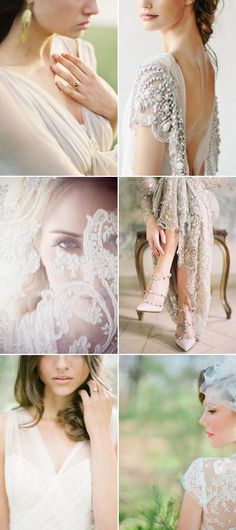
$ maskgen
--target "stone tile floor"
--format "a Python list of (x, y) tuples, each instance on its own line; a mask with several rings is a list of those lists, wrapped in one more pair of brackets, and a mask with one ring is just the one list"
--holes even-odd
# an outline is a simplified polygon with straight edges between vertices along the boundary
[[(119, 349), (120, 353), (133, 354), (143, 353), (152, 354), (158, 353), (163, 354), (185, 353), (175, 345), (174, 337), (175, 327), (166, 311), (158, 314), (144, 313), (143, 321), (139, 321), (137, 315), (135, 307), (138, 302), (140, 295), (139, 287), (136, 278), (120, 278), (120, 320)], [(236, 288), (228, 288), (227, 295), (229, 303), (232, 309), (232, 315), (230, 320), (227, 320), (220, 299), (219, 291), (216, 287), (212, 292), (212, 299), (211, 303), (208, 323), (200, 341), (195, 344), (188, 354), (219, 354), (236, 353)]]

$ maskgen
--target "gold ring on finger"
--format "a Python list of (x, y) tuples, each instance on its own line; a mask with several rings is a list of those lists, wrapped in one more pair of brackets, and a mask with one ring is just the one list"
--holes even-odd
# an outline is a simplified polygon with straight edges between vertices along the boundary
[(79, 88), (79, 84), (81, 84), (77, 81), (76, 80), (73, 84), (73, 87), (77, 90)]

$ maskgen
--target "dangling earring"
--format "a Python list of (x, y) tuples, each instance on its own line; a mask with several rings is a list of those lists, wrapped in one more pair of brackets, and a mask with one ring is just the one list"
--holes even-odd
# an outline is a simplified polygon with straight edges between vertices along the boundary
[(21, 17), (22, 30), (21, 35), (21, 40), (24, 44), (28, 38), (28, 32), (32, 19), (32, 11), (30, 6), (28, 5), (26, 9), (24, 11)]

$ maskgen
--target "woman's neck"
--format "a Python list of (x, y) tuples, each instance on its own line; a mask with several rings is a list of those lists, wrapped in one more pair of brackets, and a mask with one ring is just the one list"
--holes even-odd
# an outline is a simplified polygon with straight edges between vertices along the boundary
[(20, 17), (17, 17), (15, 20), (9, 33), (0, 46), (0, 63), (9, 66), (29, 66), (36, 67), (51, 64), (51, 52), (53, 37), (53, 35), (46, 32), (33, 20), (32, 21), (28, 31), (28, 36), (25, 42), (21, 41), (22, 26)]
[(180, 22), (173, 27), (161, 31), (161, 35), (164, 49), (166, 53), (171, 53), (174, 55), (180, 55), (182, 58), (190, 61), (195, 60), (198, 55), (203, 53), (204, 49), (202, 39), (196, 24), (196, 21), (194, 12), (189, 13), (187, 8)]
[(45, 389), (44, 404), (44, 410), (43, 417), (41, 417), (45, 420), (57, 421), (57, 417), (59, 410), (63, 409), (66, 405), (68, 401), (68, 397), (65, 397), (57, 396), (46, 387)]

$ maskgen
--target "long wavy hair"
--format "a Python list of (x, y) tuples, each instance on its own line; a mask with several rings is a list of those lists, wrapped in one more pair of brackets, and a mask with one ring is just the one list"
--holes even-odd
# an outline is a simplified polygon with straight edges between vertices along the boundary
[(194, 9), (196, 20), (197, 25), (201, 35), (204, 46), (207, 44), (213, 32), (213, 25), (215, 18), (215, 13), (219, 4), (223, 0), (195, 0)]
[[(42, 418), (44, 410), (44, 390), (45, 386), (40, 378), (38, 370), (38, 366), (41, 356), (39, 355), (22, 355), (19, 357), (17, 373), (14, 389), (15, 398), (20, 406), (26, 408), (33, 407), (35, 412), (33, 420), (19, 426), (22, 428), (29, 428), (35, 426)], [(83, 355), (89, 369), (89, 376), (78, 389), (76, 389), (70, 397), (65, 407), (58, 412), (58, 420), (65, 428), (68, 437), (74, 441), (89, 440), (89, 435), (86, 429), (83, 413), (82, 401), (78, 391), (84, 389), (88, 389), (87, 382), (92, 379), (100, 383), (104, 388), (109, 389), (105, 378), (105, 371), (103, 365), (103, 357), (100, 355)]]
[(209, 40), (213, 32), (213, 23), (214, 25), (216, 11), (220, 3), (224, 6), (224, 0), (195, 0), (194, 5), (194, 10), (196, 21), (197, 26), (201, 36), (203, 44), (206, 48), (216, 68), (218, 67), (217, 57), (215, 53), (209, 45)]

